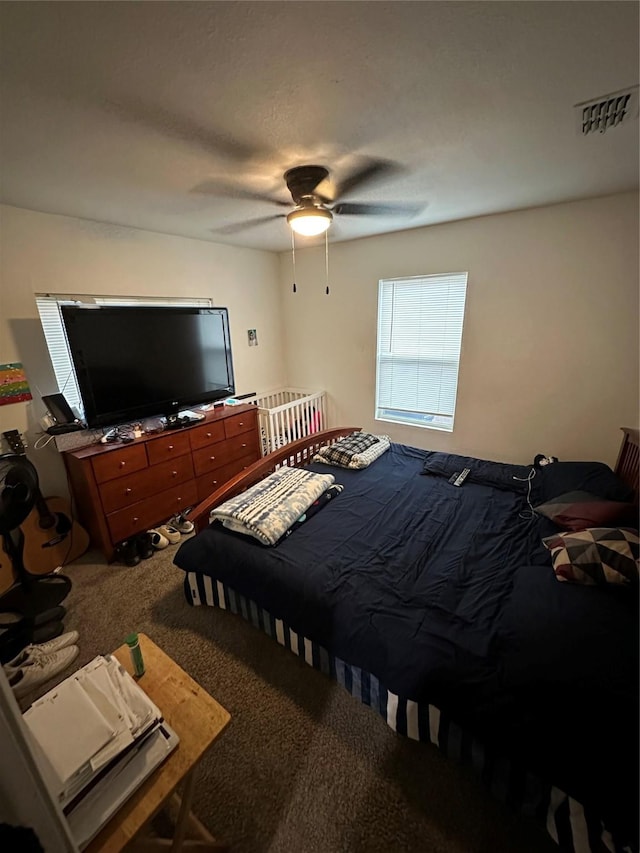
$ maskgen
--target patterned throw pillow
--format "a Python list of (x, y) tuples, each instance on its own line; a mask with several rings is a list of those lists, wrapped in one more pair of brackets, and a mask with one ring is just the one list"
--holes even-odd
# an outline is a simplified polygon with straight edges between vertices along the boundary
[(546, 517), (565, 530), (576, 531), (583, 530), (587, 528), (617, 525), (638, 525), (638, 509), (631, 504), (618, 501), (606, 500), (585, 491), (572, 491), (561, 495), (543, 504), (534, 507), (535, 512)]
[(637, 531), (626, 528), (590, 528), (579, 532), (562, 533), (543, 539), (543, 544), (550, 550), (554, 572), (558, 580), (590, 585), (611, 583), (616, 584), (627, 584), (638, 580), (638, 562), (640, 547), (640, 542)]
[(339, 440), (333, 444), (321, 448), (314, 458), (317, 461), (323, 461), (327, 463), (347, 467), (354, 456), (367, 450), (375, 444), (379, 442), (379, 437), (365, 432), (354, 432), (348, 436)]

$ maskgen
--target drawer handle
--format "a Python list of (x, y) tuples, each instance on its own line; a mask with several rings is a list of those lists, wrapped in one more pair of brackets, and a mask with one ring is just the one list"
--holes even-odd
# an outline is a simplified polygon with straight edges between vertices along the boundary
[(214, 456), (210, 456), (210, 461), (214, 461), (216, 457)]
[(130, 488), (126, 488), (125, 490), (125, 494), (128, 495), (132, 493), (132, 489)]
[(206, 435), (207, 438), (212, 437), (212, 433), (211, 432), (207, 432)]
[(138, 517), (134, 517), (133, 520), (134, 523), (136, 523), (140, 520), (139, 519)]
[(214, 480), (213, 482), (212, 480), (212, 485), (217, 485), (218, 481)]
[(176, 477), (178, 472), (176, 471), (172, 471), (171, 474), (172, 477)]
[(247, 445), (248, 444), (244, 443), (240, 446), (243, 448), (247, 447)]
[(244, 424), (243, 422), (239, 422), (239, 426), (243, 426)]
[(120, 468), (124, 468), (126, 464), (126, 462), (124, 461), (120, 461), (119, 466)]
[(169, 445), (168, 448), (169, 451), (171, 451), (175, 448), (174, 447), (173, 445)]
[(182, 501), (182, 498), (180, 497), (177, 498), (177, 502), (179, 505)]

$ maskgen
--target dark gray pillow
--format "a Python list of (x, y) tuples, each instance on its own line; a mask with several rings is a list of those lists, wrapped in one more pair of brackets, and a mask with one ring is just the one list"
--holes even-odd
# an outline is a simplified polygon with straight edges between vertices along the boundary
[(624, 484), (606, 464), (595, 462), (558, 462), (550, 464), (539, 469), (533, 483), (533, 502), (545, 503), (563, 494), (578, 491), (587, 492), (606, 500), (625, 502), (633, 500), (633, 490)]
[(597, 527), (611, 527), (615, 525), (638, 526), (638, 510), (632, 504), (618, 501), (610, 501), (580, 490), (563, 494), (543, 504), (534, 507), (535, 512), (548, 518), (564, 530), (577, 531)]

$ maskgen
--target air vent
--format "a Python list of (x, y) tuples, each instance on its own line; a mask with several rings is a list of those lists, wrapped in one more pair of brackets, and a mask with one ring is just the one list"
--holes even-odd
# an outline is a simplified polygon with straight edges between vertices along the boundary
[(638, 85), (575, 105), (576, 119), (579, 133), (585, 136), (595, 133), (603, 133), (623, 123), (627, 124), (638, 115)]

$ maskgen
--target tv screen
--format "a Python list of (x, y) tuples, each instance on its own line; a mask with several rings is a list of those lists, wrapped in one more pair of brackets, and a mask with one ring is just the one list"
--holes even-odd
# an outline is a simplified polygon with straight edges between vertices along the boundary
[(235, 393), (227, 308), (147, 307), (62, 306), (62, 316), (84, 406), (86, 423), (90, 427), (110, 426), (157, 415), (172, 416), (187, 407), (226, 398)]

